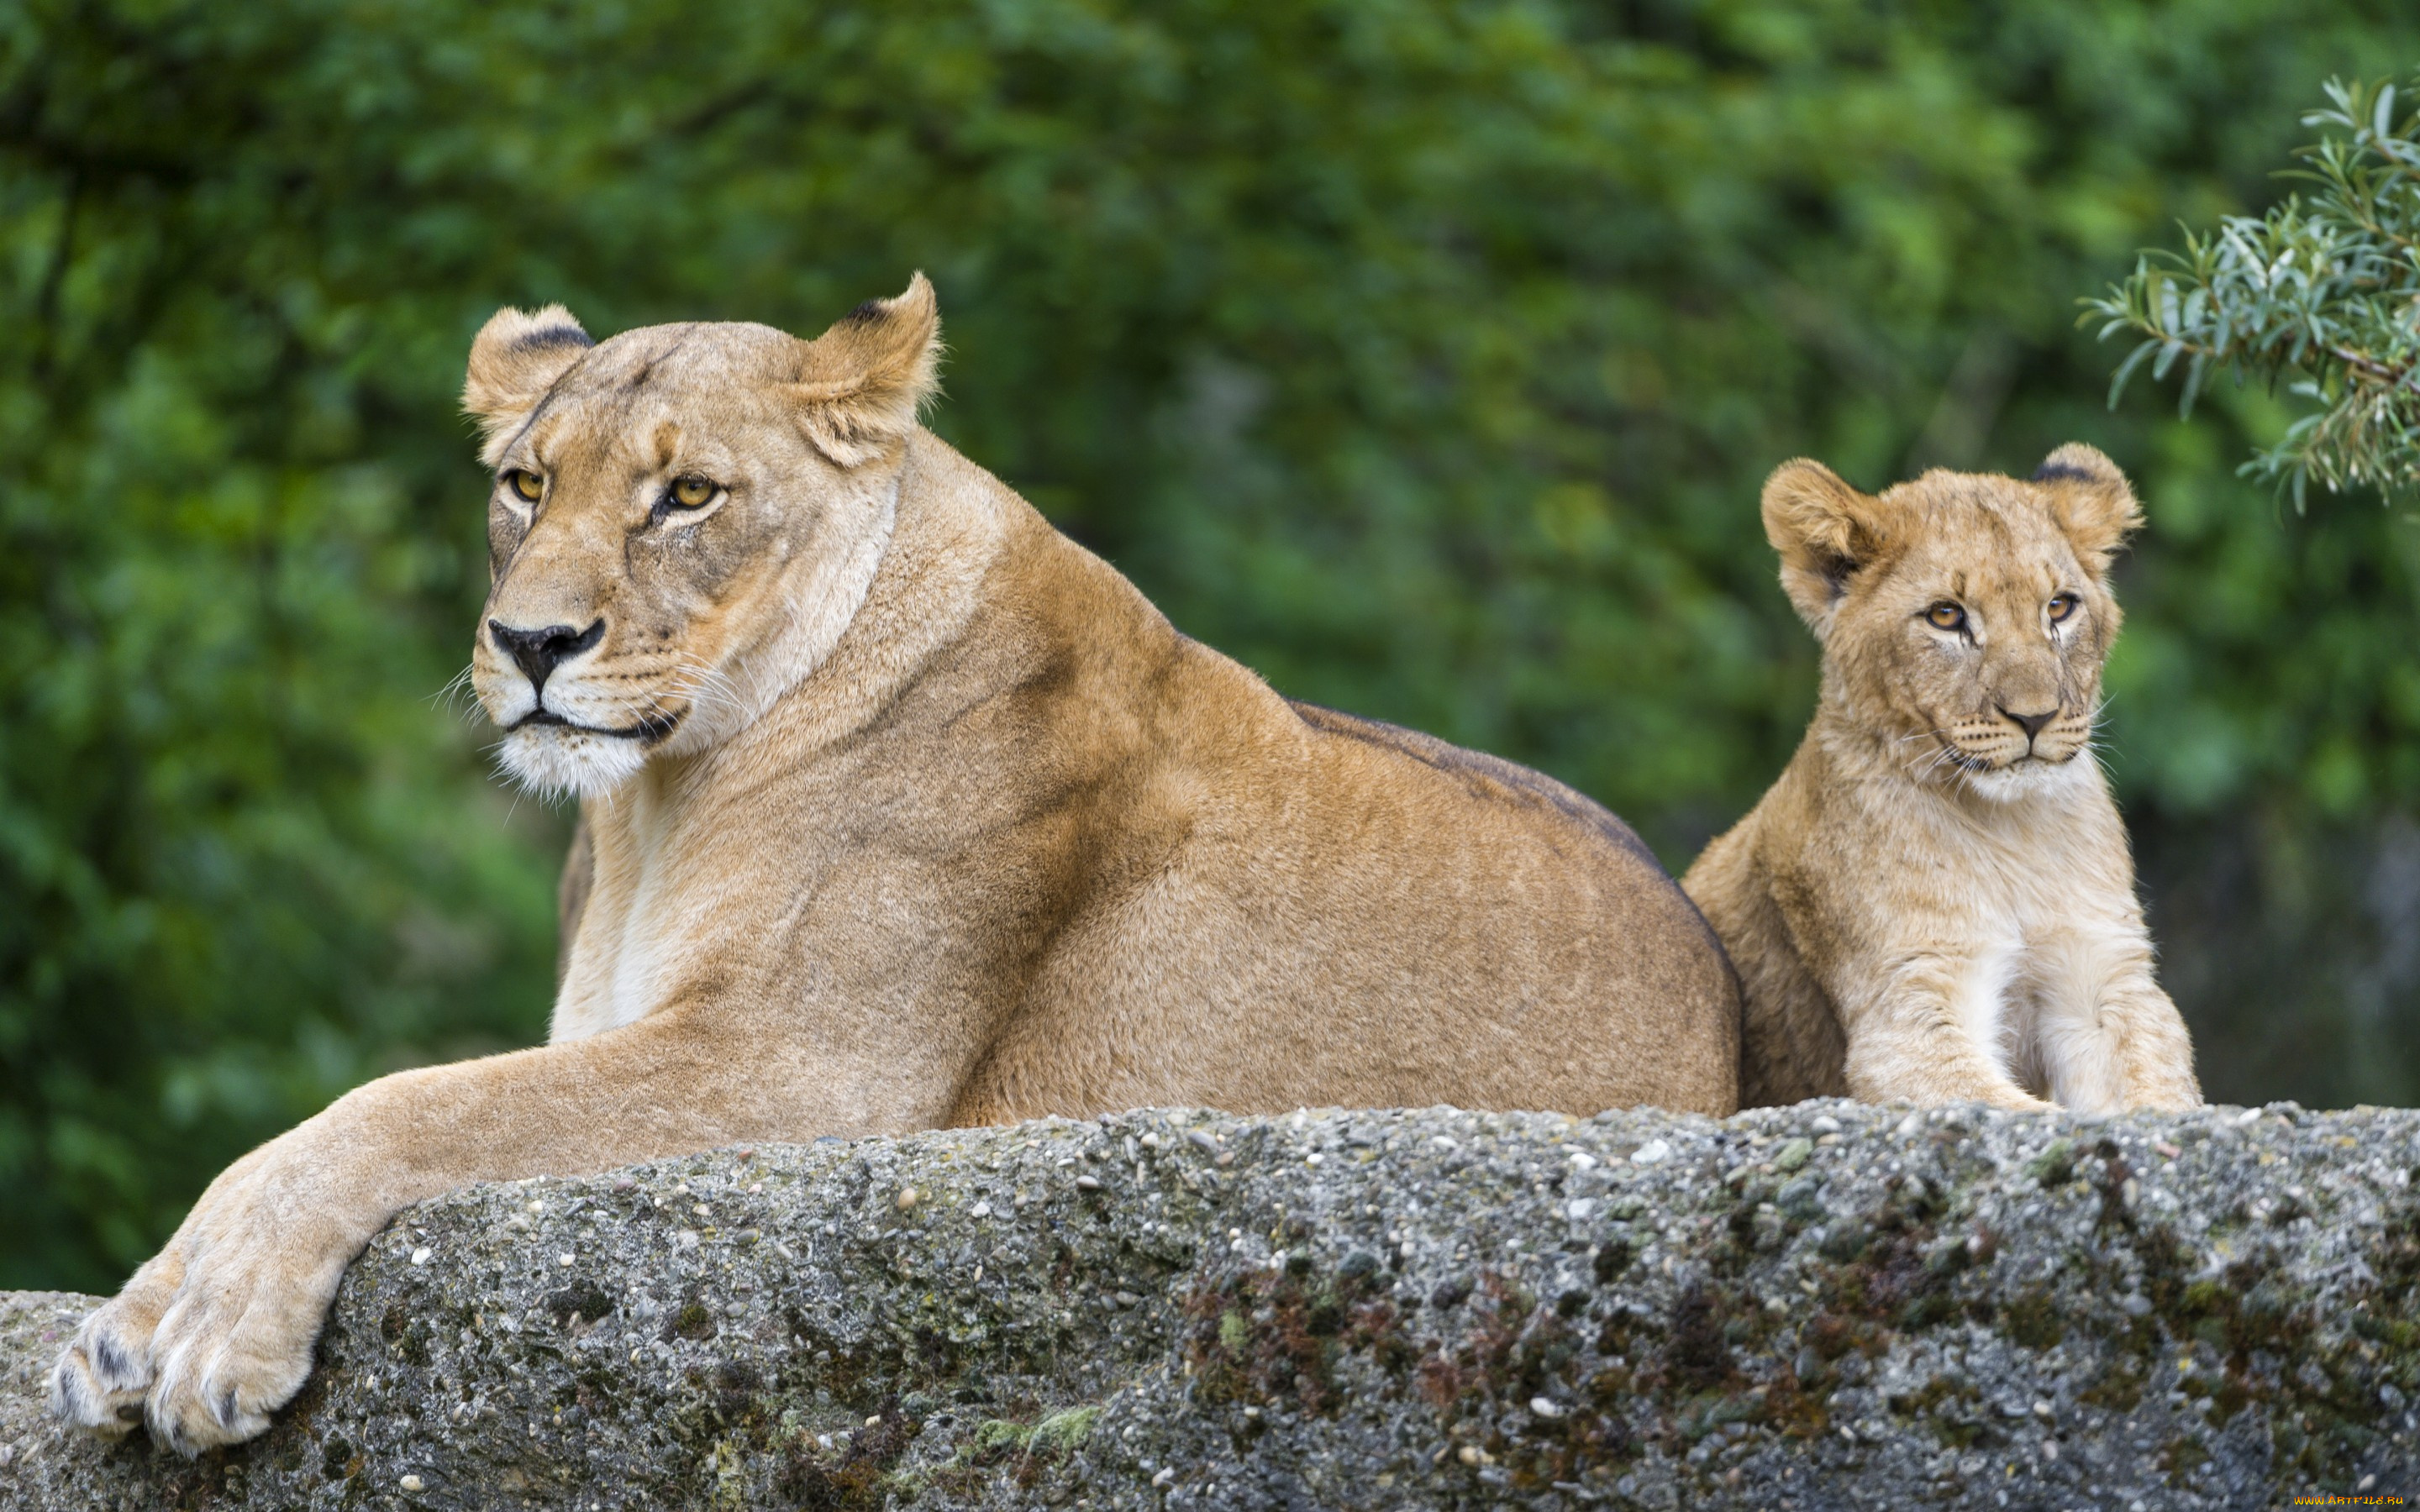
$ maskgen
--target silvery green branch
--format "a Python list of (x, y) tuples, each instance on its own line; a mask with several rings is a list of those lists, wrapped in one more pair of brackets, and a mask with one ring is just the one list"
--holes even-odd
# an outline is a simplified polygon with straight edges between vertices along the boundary
[(2132, 276), (2086, 304), (2085, 322), (2100, 319), (2102, 338), (2131, 332), (2140, 338), (2112, 380), (2111, 404), (2147, 363), (2155, 380), (2181, 369), (2180, 412), (2189, 414), (2206, 381), (2220, 371), (2286, 386), (2310, 407), (2277, 442), (2257, 454), (2242, 470), (2289, 489), (2299, 511), (2314, 479), (2332, 492), (2361, 485), (2391, 490), (2420, 483), (2420, 111), (2397, 112), (2411, 97), (2393, 86), (2329, 81), (2329, 106), (2302, 118), (2324, 137), (2297, 153), (2304, 165), (2284, 175), (2310, 186), (2259, 216), (2229, 216), (2212, 232), (2185, 231), (2183, 250), (2146, 252)]

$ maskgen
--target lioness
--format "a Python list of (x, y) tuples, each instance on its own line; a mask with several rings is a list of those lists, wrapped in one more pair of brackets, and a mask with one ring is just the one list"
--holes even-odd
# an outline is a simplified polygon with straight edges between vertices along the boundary
[(53, 1375), (54, 1411), (105, 1434), (139, 1419), (184, 1452), (255, 1436), (304, 1381), (321, 1318), (348, 1261), (402, 1205), (475, 1180), (583, 1172), (737, 1142), (886, 1133), (1160, 1103), (1270, 1111), (1308, 1104), (1458, 1104), (1587, 1111), (1648, 1102), (1720, 1116), (1736, 1105), (1739, 993), (1712, 931), (1626, 826), (1589, 800), (1535, 773), (1395, 728), (1285, 701), (1240, 666), (1178, 634), (1127, 581), (916, 423), (939, 354), (935, 295), (920, 274), (900, 298), (866, 303), (812, 342), (748, 323), (648, 327), (595, 346), (565, 310), (501, 311), (474, 340), (465, 399), (487, 431), (492, 586), (476, 638), (474, 685), (522, 780), (582, 796), (582, 839), (566, 879), (568, 960), (546, 1047), (382, 1077), (238, 1162), (209, 1187), (167, 1246), (85, 1323)]
[(1820, 1094), (1931, 1103), (1974, 1100), (2010, 1109), (2189, 1107), (2200, 1103), (2185, 1026), (2155, 977), (2125, 832), (2089, 745), (2104, 659), (2121, 621), (2106, 578), (2111, 558), (2141, 516), (2126, 479), (2100, 451), (2077, 443), (2056, 449), (2028, 481), (1936, 471), (1869, 498), (1812, 460), (1787, 463), (1766, 482), (1761, 513), (1789, 598), (1823, 644), (1822, 692), (1809, 731), (1782, 777), (1745, 818), (1708, 847), (1683, 882), (1728, 946), (1747, 1000), (1741, 1090), (1745, 1106), (1786, 1103)]

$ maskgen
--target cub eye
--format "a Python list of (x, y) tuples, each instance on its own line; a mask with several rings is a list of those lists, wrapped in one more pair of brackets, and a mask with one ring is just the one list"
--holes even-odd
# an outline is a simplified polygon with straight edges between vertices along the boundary
[(1924, 617), (1931, 625), (1946, 631), (1952, 631), (1963, 628), (1967, 623), (1967, 613), (1957, 604), (1943, 602), (1932, 606), (1925, 611)]
[(512, 490), (522, 501), (535, 503), (540, 500), (544, 491), (544, 482), (540, 477), (530, 471), (522, 470), (513, 470), (506, 474), (505, 480)]
[(717, 486), (709, 480), (699, 476), (690, 475), (678, 478), (672, 483), (669, 494), (670, 501), (678, 507), (692, 509), (701, 507), (711, 501), (718, 491)]
[(2071, 617), (2080, 606), (2080, 597), (2072, 594), (2060, 594), (2050, 600), (2048, 606), (2049, 620), (2054, 624), (2063, 623)]

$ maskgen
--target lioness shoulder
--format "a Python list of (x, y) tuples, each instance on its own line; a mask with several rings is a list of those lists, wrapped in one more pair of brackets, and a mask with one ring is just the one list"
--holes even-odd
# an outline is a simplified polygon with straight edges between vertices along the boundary
[(1869, 497), (1811, 460), (1785, 464), (1766, 483), (1761, 510), (1789, 598), (1823, 646), (1819, 708), (1790, 766), (1751, 813), (1709, 846), (1683, 881), (1728, 947), (1746, 998), (1741, 1088), (1745, 1106), (1824, 1095), (1932, 1103), (1972, 1100), (2017, 1109), (2055, 1103), (2093, 1112), (2199, 1103), (2188, 1033), (2156, 980), (2125, 832), (2090, 747), (2103, 662), (2121, 621), (2107, 569), (2140, 513), (2122, 473), (2096, 449), (2065, 445), (2027, 479), (1936, 471)]

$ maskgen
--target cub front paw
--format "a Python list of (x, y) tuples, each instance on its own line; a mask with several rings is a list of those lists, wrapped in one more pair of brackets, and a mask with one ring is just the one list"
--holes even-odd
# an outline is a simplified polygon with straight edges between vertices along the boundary
[(2165, 1085), (2129, 1090), (2126, 1105), (2129, 1110), (2140, 1109), (2163, 1112), (2189, 1112), (2207, 1106), (2196, 1086)]
[(1978, 1099), (1993, 1107), (2005, 1111), (2024, 1113), (2044, 1113), (2059, 1111), (2059, 1106), (2056, 1103), (2038, 1097), (2015, 1088), (1990, 1089)]

